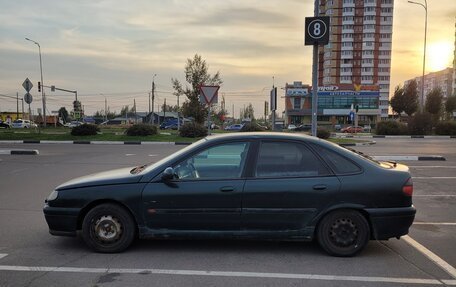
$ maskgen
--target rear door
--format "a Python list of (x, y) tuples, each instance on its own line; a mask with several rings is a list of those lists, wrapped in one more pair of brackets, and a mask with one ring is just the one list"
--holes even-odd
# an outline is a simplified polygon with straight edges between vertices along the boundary
[(340, 185), (338, 178), (332, 174), (323, 162), (303, 143), (286, 141), (261, 141), (259, 148), (257, 161), (254, 170), (254, 177), (247, 180), (244, 188), (242, 214), (242, 228), (247, 231), (281, 231), (303, 230), (322, 208), (329, 204), (331, 197), (338, 192)]

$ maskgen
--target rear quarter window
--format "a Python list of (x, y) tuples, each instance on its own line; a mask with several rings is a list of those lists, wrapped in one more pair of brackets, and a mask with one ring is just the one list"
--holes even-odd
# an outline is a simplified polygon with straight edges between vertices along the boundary
[(316, 145), (311, 145), (323, 159), (330, 167), (336, 174), (340, 175), (349, 174), (353, 174), (361, 172), (363, 170), (359, 166), (352, 161), (336, 152), (330, 150)]

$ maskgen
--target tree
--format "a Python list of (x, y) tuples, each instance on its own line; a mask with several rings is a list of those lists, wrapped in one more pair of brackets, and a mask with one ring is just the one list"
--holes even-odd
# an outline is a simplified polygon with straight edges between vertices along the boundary
[(433, 89), (432, 89), (430, 93), (428, 94), (426, 98), (425, 109), (426, 111), (433, 115), (433, 118), (436, 122), (438, 120), (441, 114), (443, 97), (442, 94), (442, 90), (438, 87)]
[(179, 110), (177, 105), (171, 106), (173, 105), (165, 105), (164, 103), (161, 107), (162, 111), (171, 112), (177, 112)]
[(452, 96), (447, 98), (445, 102), (445, 110), (449, 116), (450, 119), (451, 117), (453, 112), (456, 111), (456, 94)]
[(58, 111), (58, 117), (62, 119), (64, 123), (68, 122), (70, 121), (69, 116), (69, 114), (65, 107), (61, 107)]
[(254, 114), (254, 109), (251, 103), (249, 103), (249, 105), (243, 109), (242, 114), (242, 119), (244, 119), (248, 118), (252, 120), (254, 120), (255, 119)]
[(182, 112), (184, 116), (191, 117), (198, 123), (203, 123), (207, 115), (207, 109), (199, 101), (199, 93), (200, 95), (199, 87), (202, 85), (220, 85), (223, 83), (218, 70), (214, 76), (212, 76), (208, 73), (208, 67), (205, 61), (200, 55), (196, 54), (192, 59), (188, 59), (185, 68), (185, 76), (186, 82), (191, 85), (185, 87), (176, 79), (172, 78), (172, 83), (175, 95), (184, 95), (187, 97), (187, 101), (182, 104)]
[(414, 114), (418, 109), (418, 99), (417, 84), (415, 80), (412, 80), (408, 85), (404, 87), (404, 100), (405, 104), (404, 111), (406, 114), (410, 116)]
[(122, 107), (122, 108), (119, 116), (121, 117), (125, 117), (126, 115), (129, 116), (134, 116), (135, 114), (135, 107), (129, 108), (129, 106), (127, 105), (125, 106)]
[(404, 89), (399, 86), (396, 86), (394, 94), (390, 102), (391, 107), (393, 110), (395, 112), (400, 116), (401, 113), (404, 112), (406, 106), (404, 94)]

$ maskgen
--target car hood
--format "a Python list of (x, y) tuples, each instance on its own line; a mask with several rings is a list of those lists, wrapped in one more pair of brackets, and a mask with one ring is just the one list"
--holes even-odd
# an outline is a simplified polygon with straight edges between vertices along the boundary
[(61, 190), (84, 187), (105, 185), (122, 184), (137, 183), (140, 179), (142, 175), (134, 174), (129, 173), (134, 167), (127, 167), (129, 168), (124, 168), (102, 172), (89, 175), (73, 179), (58, 186), (55, 190)]

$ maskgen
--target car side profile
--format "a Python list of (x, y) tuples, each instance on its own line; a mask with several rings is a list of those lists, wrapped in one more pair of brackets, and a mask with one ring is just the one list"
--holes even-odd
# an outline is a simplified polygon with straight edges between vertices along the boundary
[(28, 120), (16, 119), (18, 120), (14, 120), (11, 126), (13, 128), (25, 128), (23, 129), (32, 128), (36, 128), (37, 126), (38, 125), (29, 120)]
[(388, 162), (378, 162), (329, 142), (305, 135), (276, 133), (235, 133), (207, 137), (153, 164), (99, 173), (72, 180), (57, 187), (45, 200), (44, 213), (51, 235), (75, 236), (80, 234), (87, 245), (97, 252), (121, 252), (131, 245), (134, 238), (222, 238), (311, 241), (315, 239), (327, 253), (336, 256), (352, 256), (360, 253), (370, 240), (385, 240), (406, 235), (414, 219), (416, 210), (412, 204), (413, 185), (408, 168), (400, 164)]
[(364, 129), (362, 127), (358, 126), (348, 126), (350, 127), (343, 128), (342, 127), (341, 132), (346, 133), (359, 133), (364, 131)]

